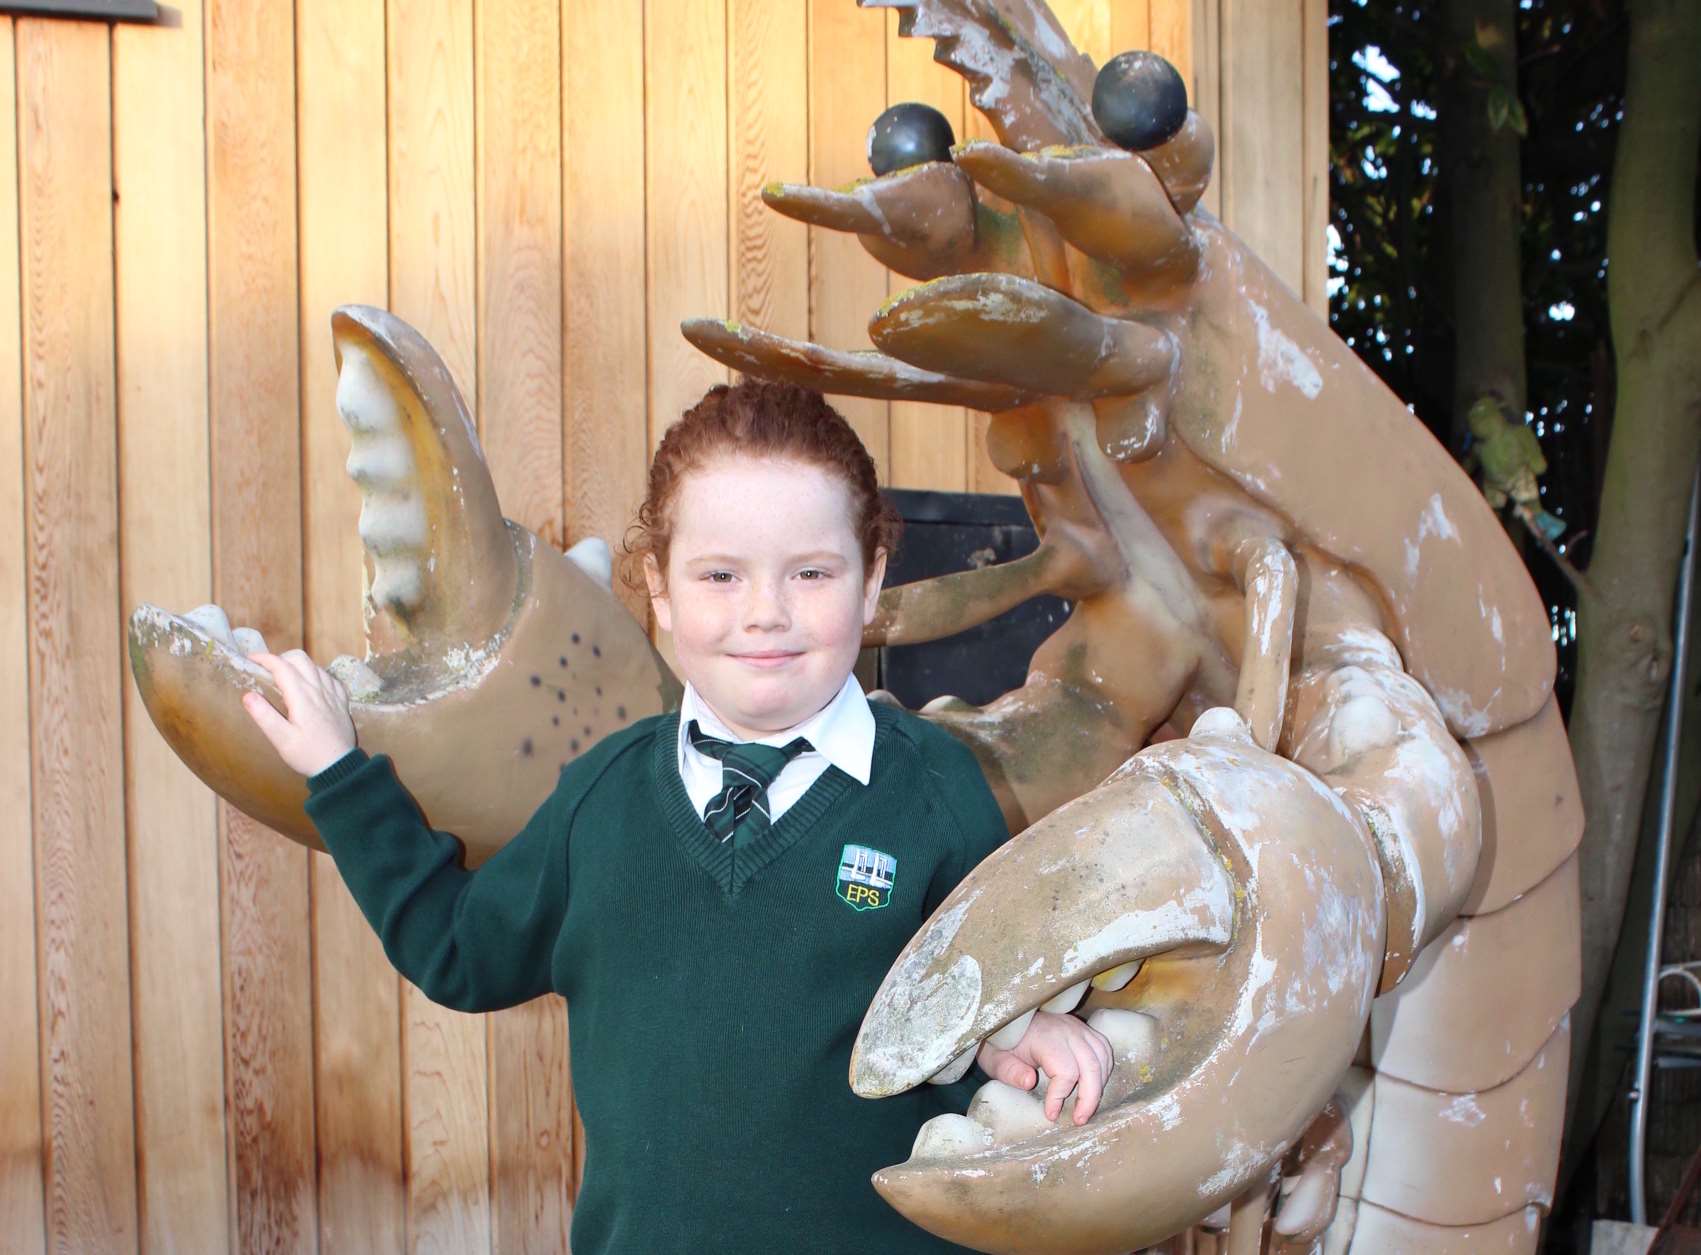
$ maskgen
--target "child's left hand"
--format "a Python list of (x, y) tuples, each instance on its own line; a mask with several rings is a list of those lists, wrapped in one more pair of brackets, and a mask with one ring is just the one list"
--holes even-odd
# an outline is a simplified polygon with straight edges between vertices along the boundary
[(1113, 1050), (1107, 1038), (1075, 1016), (1038, 1011), (1014, 1049), (1006, 1051), (985, 1041), (976, 1056), (981, 1069), (989, 1076), (1026, 1091), (1037, 1085), (1039, 1068), (1048, 1076), (1044, 1110), (1047, 1120), (1056, 1120), (1071, 1090), (1078, 1094), (1073, 1118), (1076, 1125), (1084, 1124), (1095, 1112), (1113, 1064)]

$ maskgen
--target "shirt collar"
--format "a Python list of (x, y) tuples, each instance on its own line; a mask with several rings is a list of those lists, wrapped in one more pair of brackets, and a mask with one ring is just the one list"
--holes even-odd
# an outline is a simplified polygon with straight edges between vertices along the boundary
[[(856, 677), (852, 673), (832, 700), (820, 711), (796, 726), (757, 739), (758, 744), (783, 746), (797, 736), (806, 737), (816, 753), (863, 785), (869, 783), (876, 725), (866, 697)], [(687, 752), (696, 753), (688, 744), (687, 728), (693, 719), (706, 734), (735, 742), (745, 739), (728, 729), (701, 698), (693, 686), (687, 682), (679, 711), (678, 764), (683, 774)]]

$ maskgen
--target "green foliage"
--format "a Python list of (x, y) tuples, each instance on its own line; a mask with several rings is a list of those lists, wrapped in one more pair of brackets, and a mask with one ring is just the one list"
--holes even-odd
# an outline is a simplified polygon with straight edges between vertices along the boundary
[(1490, 126), (1497, 130), (1510, 130), (1521, 138), (1528, 137), (1528, 121), (1524, 110), (1513, 89), (1496, 85), (1489, 90), (1487, 107)]
[[(1331, 260), (1331, 320), (1336, 330), (1445, 444), (1452, 425), (1454, 365), (1448, 179), (1451, 169), (1439, 121), (1451, 73), (1489, 85), (1490, 121), (1520, 135), (1523, 186), (1522, 279), (1528, 377), (1526, 419), (1550, 470), (1541, 480), (1541, 508), (1567, 528), (1563, 543), (1574, 560), (1585, 560), (1610, 427), (1613, 385), (1605, 290), (1607, 193), (1624, 85), (1627, 20), (1619, 0), (1524, 0), (1518, 12), (1516, 82), (1508, 82), (1480, 40), (1448, 45), (1437, 0), (1330, 0), (1331, 223), (1340, 240)], [(1538, 551), (1531, 551), (1532, 574), (1551, 601), (1561, 648), (1561, 690), (1568, 690), (1572, 591)]]

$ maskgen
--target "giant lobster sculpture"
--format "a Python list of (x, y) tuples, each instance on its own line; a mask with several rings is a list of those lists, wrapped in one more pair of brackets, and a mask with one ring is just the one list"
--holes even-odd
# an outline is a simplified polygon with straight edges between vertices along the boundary
[[(1112, 1036), (1119, 1057), (1102, 1112), (1085, 1126), (1046, 1122), (1036, 1097), (989, 1082), (967, 1112), (925, 1125), (910, 1159), (875, 1178), (891, 1204), (933, 1232), (984, 1251), (1120, 1252), (1177, 1238), (1195, 1250), (1533, 1251), (1556, 1169), (1577, 965), (1577, 792), (1552, 689), (1549, 619), (1491, 511), (1450, 458), (1337, 338), (1197, 202), (1212, 170), (1213, 137), (1155, 57), (1124, 56), (1096, 75), (1040, 0), (884, 0), (967, 79), (1001, 141), (951, 146), (902, 109), (875, 131), (876, 178), (839, 191), (776, 184), (763, 195), (779, 213), (858, 235), (877, 259), (921, 281), (873, 315), (874, 352), (842, 352), (708, 319), (685, 325), (691, 342), (736, 369), (854, 395), (927, 400), (993, 411), (989, 455), (1018, 481), (1042, 542), (1027, 559), (887, 591), (867, 644), (918, 642), (961, 631), (1042, 592), (1070, 600), (1071, 618), (1035, 655), (1026, 685), (979, 709), (945, 695), (926, 710), (976, 750), (1016, 836), (960, 885), (898, 959), (870, 1009), (852, 1059), (852, 1086), (871, 1098), (960, 1072), (982, 1038), (1018, 1032), (1034, 1008), (1079, 1009)], [(606, 732), (674, 701), (677, 682), (610, 593), (607, 548), (590, 540), (563, 556), (502, 516), (459, 393), (429, 345), (386, 313), (350, 307), (332, 320), (368, 560), (369, 658), (335, 663), (351, 687), (362, 743), (395, 755), (435, 824), (463, 835), (476, 861), (519, 826), (566, 760)], [(301, 782), (273, 758), (240, 709), (239, 693), (270, 684), (241, 654), (258, 640), (212, 606), (180, 618), (144, 605), (131, 620), (132, 667), (152, 718), (190, 767), (242, 810), (309, 844)]]

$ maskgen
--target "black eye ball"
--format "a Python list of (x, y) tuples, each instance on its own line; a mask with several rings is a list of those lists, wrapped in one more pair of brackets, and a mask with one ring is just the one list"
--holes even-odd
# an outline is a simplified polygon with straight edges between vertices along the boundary
[(1110, 140), (1126, 150), (1143, 151), (1158, 146), (1180, 130), (1187, 116), (1187, 93), (1185, 84), (1175, 67), (1158, 54), (1144, 51), (1129, 51), (1115, 57), (1103, 66), (1096, 77), (1092, 99), (1092, 112), (1100, 128)]
[(882, 112), (870, 128), (867, 144), (869, 165), (877, 176), (923, 163), (950, 160), (950, 150), (956, 140), (950, 123), (938, 110), (921, 103), (908, 102), (895, 105)]

